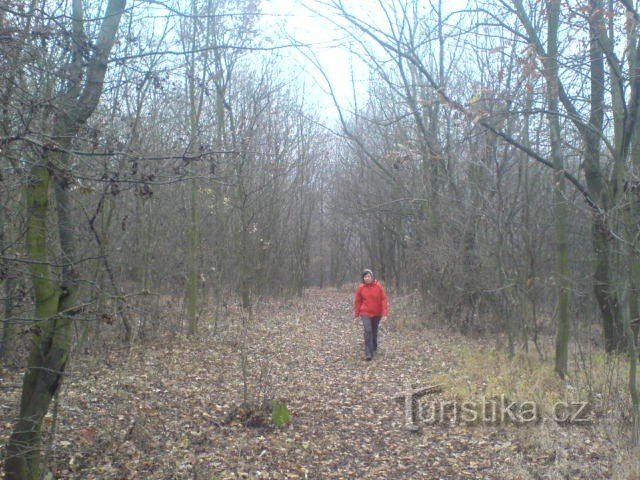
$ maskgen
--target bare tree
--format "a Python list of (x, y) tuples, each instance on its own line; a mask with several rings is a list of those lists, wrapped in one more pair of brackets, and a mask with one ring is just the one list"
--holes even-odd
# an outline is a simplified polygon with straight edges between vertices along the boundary
[[(6, 477), (10, 479), (40, 479), (42, 470), (41, 451), (41, 437), (42, 421), (51, 400), (60, 387), (71, 346), (71, 325), (78, 288), (76, 265), (78, 260), (73, 221), (70, 217), (69, 178), (70, 158), (69, 151), (76, 135), (96, 108), (101, 95), (110, 53), (114, 43), (125, 5), (125, 0), (111, 0), (102, 14), (99, 31), (94, 43), (88, 39), (87, 21), (81, 0), (72, 2), (70, 15), (70, 41), (62, 55), (64, 76), (50, 79), (57, 85), (56, 97), (45, 111), (46, 123), (51, 128), (40, 132), (39, 139), (33, 139), (28, 181), (25, 192), (28, 216), (26, 238), (27, 252), (31, 261), (30, 267), (35, 296), (37, 322), (32, 329), (32, 348), (23, 386), (19, 416), (7, 448)], [(50, 189), (55, 186), (58, 234), (63, 255), (60, 283), (53, 275), (48, 242), (50, 230)]]

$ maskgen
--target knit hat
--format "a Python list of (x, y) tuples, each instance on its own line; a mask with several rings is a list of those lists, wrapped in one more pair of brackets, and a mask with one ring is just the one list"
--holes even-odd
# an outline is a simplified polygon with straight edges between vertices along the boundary
[(370, 269), (365, 269), (362, 274), (363, 279), (364, 277), (364, 276), (368, 274), (374, 277), (373, 271)]

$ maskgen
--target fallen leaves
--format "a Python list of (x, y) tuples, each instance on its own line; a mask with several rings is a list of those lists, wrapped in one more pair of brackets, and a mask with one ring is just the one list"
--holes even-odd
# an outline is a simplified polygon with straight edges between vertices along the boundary
[[(513, 464), (534, 472), (555, 462), (556, 452), (528, 451), (514, 429), (465, 426), (448, 423), (422, 426), (416, 434), (404, 430), (404, 406), (392, 399), (408, 383), (422, 388), (433, 384), (433, 370), (457, 372), (458, 366), (446, 340), (432, 331), (411, 331), (384, 324), (380, 334), (380, 354), (371, 362), (361, 361), (362, 327), (351, 319), (351, 292), (310, 290), (299, 303), (268, 303), (258, 307), (260, 320), (253, 323), (243, 339), (239, 322), (232, 322), (216, 336), (203, 335), (195, 339), (178, 337), (169, 342), (137, 346), (114, 366), (86, 365), (77, 359), (73, 379), (64, 386), (58, 414), (57, 435), (50, 458), (59, 478), (74, 479), (271, 478), (372, 478), (505, 478), (504, 469)], [(568, 460), (580, 466), (586, 457), (607, 472), (607, 449), (593, 438), (581, 445), (576, 439), (586, 432), (560, 428), (551, 433), (560, 446), (575, 444), (576, 449), (567, 448)], [(248, 347), (246, 386), (242, 380), (239, 347), (245, 342)], [(243, 404), (244, 387), (252, 403)], [(432, 393), (446, 399), (447, 391)], [(5, 430), (0, 440), (8, 438)]]

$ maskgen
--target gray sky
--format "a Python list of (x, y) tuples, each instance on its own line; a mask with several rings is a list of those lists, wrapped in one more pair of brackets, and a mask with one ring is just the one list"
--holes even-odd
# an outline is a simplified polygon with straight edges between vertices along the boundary
[[(287, 41), (284, 37), (288, 36), (301, 43), (308, 44), (328, 77), (341, 107), (348, 109), (353, 105), (354, 92), (359, 101), (363, 101), (368, 89), (368, 69), (362, 60), (349, 52), (349, 41), (331, 20), (338, 20), (328, 7), (316, 0), (261, 0), (261, 10), (263, 14), (260, 27), (262, 31), (273, 39), (273, 43), (280, 44)], [(296, 49), (292, 48), (281, 51), (280, 66), (285, 74), (297, 79), (304, 90), (306, 102), (317, 105), (321, 113), (328, 121), (337, 120), (337, 114), (333, 101), (329, 95), (326, 83), (315, 67)], [(377, 23), (383, 26), (387, 23), (377, 0), (349, 0), (344, 3), (352, 12), (373, 24)], [(469, 0), (444, 0), (443, 9), (451, 12), (465, 8)], [(429, 0), (424, 0), (420, 7), (428, 10), (430, 6)]]
[[(275, 43), (282, 43), (282, 38), (287, 35), (302, 43), (309, 45), (331, 82), (337, 97), (342, 106), (347, 108), (353, 97), (353, 84), (362, 96), (366, 90), (367, 70), (358, 58), (350, 55), (344, 36), (331, 22), (321, 15), (327, 15), (326, 10), (319, 15), (310, 10), (311, 6), (322, 8), (313, 1), (302, 2), (287, 0), (262, 0), (261, 10), (264, 15), (261, 22), (261, 29), (272, 37)], [(328, 94), (326, 83), (318, 71), (305, 57), (302, 53), (293, 48), (281, 52), (281, 67), (285, 74), (298, 79), (304, 89), (306, 100), (319, 107), (323, 115), (330, 119), (337, 117), (331, 98)]]

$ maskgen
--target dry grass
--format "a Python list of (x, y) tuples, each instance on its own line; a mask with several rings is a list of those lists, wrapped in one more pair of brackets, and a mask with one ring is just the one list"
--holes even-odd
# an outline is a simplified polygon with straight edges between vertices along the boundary
[[(554, 371), (553, 354), (553, 339), (542, 339), (544, 360), (537, 352), (519, 352), (512, 358), (505, 349), (496, 347), (501, 341), (491, 338), (469, 338), (454, 332), (439, 329), (433, 333), (434, 339), (451, 360), (433, 365), (433, 383), (441, 384), (448, 397), (459, 402), (482, 399), (503, 398), (518, 402), (532, 401), (539, 407), (540, 421), (532, 425), (479, 426), (478, 428), (500, 428), (501, 434), (514, 444), (513, 454), (498, 470), (503, 479), (538, 479), (593, 478), (640, 479), (640, 450), (631, 446), (631, 413), (628, 386), (628, 358), (623, 355), (607, 355), (595, 346), (573, 343), (569, 378), (565, 381), (560, 380)], [(559, 423), (554, 420), (554, 408), (559, 402), (573, 403), (586, 402), (586, 422), (573, 424)], [(398, 327), (403, 331), (412, 332), (423, 329), (425, 322), (415, 315), (411, 321), (406, 314), (405, 319)]]

